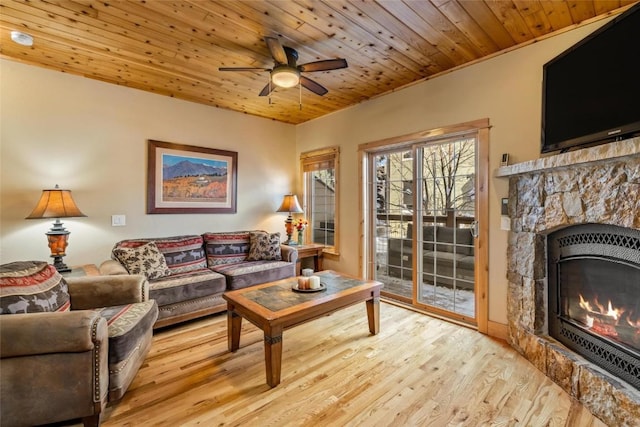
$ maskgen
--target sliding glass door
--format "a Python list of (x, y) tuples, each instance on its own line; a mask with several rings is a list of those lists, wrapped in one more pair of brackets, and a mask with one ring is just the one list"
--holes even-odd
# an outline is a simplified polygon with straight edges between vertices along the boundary
[(398, 147), (373, 149), (367, 155), (368, 175), (371, 182), (368, 198), (369, 215), (371, 276), (385, 283), (385, 296), (446, 316), (471, 323), (476, 321), (476, 283), (477, 203), (476, 198), (477, 136), (473, 133), (432, 141), (417, 141)]
[(466, 317), (475, 318), (475, 259), (474, 253), (475, 237), (475, 152), (476, 138), (468, 137), (440, 142), (419, 147), (415, 179), (419, 186), (416, 190), (417, 199), (415, 216), (418, 263), (417, 301), (422, 304), (459, 314)]

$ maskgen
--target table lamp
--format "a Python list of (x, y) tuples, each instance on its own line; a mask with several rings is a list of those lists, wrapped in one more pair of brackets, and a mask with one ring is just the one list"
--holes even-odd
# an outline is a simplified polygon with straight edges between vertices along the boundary
[(292, 213), (302, 213), (303, 211), (299, 204), (298, 200), (296, 195), (291, 194), (285, 195), (281, 206), (277, 210), (277, 212), (288, 212), (289, 215), (285, 221), (285, 225), (287, 237), (287, 241), (283, 244), (290, 245), (294, 245), (297, 243), (292, 239), (293, 231), (293, 222)]
[(63, 223), (60, 222), (60, 218), (77, 217), (87, 217), (79, 209), (72, 198), (71, 191), (60, 189), (57, 184), (54, 189), (47, 189), (42, 191), (41, 197), (37, 205), (30, 215), (25, 218), (30, 219), (57, 218), (52, 227), (46, 234), (51, 253), (50, 257), (54, 258), (54, 267), (60, 272), (67, 272), (72, 270), (61, 259), (66, 255), (65, 251), (68, 244), (68, 239), (70, 232), (63, 227)]

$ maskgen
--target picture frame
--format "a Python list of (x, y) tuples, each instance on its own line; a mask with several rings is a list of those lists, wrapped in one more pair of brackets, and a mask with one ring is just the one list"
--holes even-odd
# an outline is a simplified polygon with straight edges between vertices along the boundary
[(147, 214), (182, 214), (205, 213), (237, 213), (237, 152), (152, 140), (148, 140), (147, 210)]

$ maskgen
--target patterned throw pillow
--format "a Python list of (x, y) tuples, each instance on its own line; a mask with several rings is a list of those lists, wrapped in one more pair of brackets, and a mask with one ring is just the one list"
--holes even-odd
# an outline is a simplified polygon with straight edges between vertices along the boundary
[(120, 247), (113, 250), (113, 254), (126, 269), (129, 274), (140, 274), (145, 276), (149, 279), (156, 279), (170, 275), (171, 271), (168, 267), (164, 256), (160, 251), (154, 242), (150, 242), (143, 245), (133, 248)]
[[(199, 235), (186, 235), (179, 236), (139, 239), (129, 239), (121, 241), (115, 244), (114, 248), (136, 248), (151, 242), (155, 243), (160, 252), (164, 255), (165, 261), (172, 274), (178, 274), (201, 270), (207, 268), (207, 261), (203, 246), (203, 238)], [(112, 252), (112, 258), (116, 259)]]
[(237, 232), (208, 232), (203, 235), (206, 250), (207, 262), (208, 267), (212, 267), (220, 265), (241, 263), (246, 260), (249, 252), (250, 242), (249, 231), (239, 231)]
[(21, 261), (0, 265), (0, 314), (47, 312), (61, 312), (70, 310), (70, 298), (67, 284), (61, 274), (52, 266), (43, 261)]
[(261, 231), (252, 231), (249, 236), (250, 238), (250, 248), (247, 260), (251, 261), (264, 260), (281, 260), (280, 237), (280, 233), (269, 233)]

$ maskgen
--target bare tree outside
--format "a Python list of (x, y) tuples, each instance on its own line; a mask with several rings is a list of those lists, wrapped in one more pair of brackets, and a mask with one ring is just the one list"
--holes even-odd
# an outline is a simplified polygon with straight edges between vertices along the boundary
[[(430, 145), (423, 148), (423, 176), (421, 188), (423, 193), (421, 210), (425, 215), (444, 216), (451, 212), (459, 211), (466, 215), (473, 212), (475, 193), (474, 169), (475, 155), (475, 143), (473, 139), (467, 140), (463, 139), (452, 143)], [(400, 151), (381, 155), (376, 158), (376, 196), (378, 214), (413, 215), (413, 160), (411, 151)]]
[(424, 151), (423, 176), (423, 212), (428, 215), (447, 215), (450, 222), (450, 216), (463, 214), (467, 217), (470, 212), (473, 217), (475, 193), (475, 177), (474, 173), (475, 153), (475, 141), (471, 139), (425, 147)]

